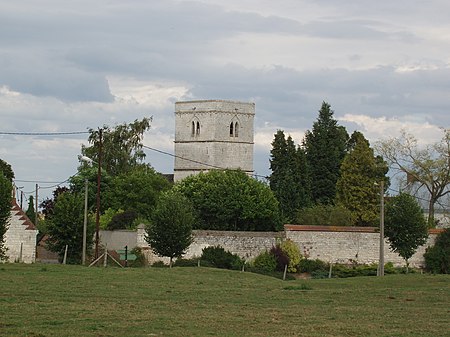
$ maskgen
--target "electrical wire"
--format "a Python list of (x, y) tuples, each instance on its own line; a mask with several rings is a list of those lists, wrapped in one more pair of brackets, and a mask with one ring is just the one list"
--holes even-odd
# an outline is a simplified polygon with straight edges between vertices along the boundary
[(5, 135), (24, 136), (50, 136), (69, 135), (87, 134), (90, 132), (88, 131), (76, 131), (72, 132), (0, 132), (0, 135)]

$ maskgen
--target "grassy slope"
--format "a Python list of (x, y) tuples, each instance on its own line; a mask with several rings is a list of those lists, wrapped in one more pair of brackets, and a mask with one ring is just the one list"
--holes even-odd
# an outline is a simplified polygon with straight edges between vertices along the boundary
[(203, 268), (143, 269), (89, 268), (77, 266), (53, 266), (9, 264), (0, 266), (0, 336), (284, 336), (449, 336), (450, 326), (450, 276), (405, 275), (387, 276), (383, 278), (369, 277), (348, 279), (283, 281), (250, 273)]

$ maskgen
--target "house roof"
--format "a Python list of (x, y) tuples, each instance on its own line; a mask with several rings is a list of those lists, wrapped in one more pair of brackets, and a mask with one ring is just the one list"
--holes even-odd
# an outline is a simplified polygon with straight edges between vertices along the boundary
[(19, 220), (22, 221), (22, 226), (26, 226), (25, 230), (37, 230), (36, 226), (35, 225), (28, 217), (21, 207), (17, 204), (17, 201), (13, 197), (11, 204), (11, 211), (12, 215), (19, 217)]

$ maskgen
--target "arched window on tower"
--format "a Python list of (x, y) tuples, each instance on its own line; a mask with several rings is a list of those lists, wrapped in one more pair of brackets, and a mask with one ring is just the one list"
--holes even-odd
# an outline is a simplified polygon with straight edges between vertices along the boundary
[(192, 122), (191, 135), (192, 137), (195, 136), (195, 123), (193, 120)]
[(238, 122), (235, 122), (234, 135), (236, 137), (238, 137), (239, 127)]
[(200, 125), (199, 121), (197, 121), (196, 126), (196, 135), (200, 135)]
[(234, 125), (232, 121), (230, 124), (230, 130), (229, 128), (230, 136), (231, 137), (235, 136), (234, 135)]

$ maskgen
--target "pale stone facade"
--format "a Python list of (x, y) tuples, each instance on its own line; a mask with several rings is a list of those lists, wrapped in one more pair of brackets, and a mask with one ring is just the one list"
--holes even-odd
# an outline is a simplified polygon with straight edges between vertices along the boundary
[(241, 169), (249, 174), (253, 174), (253, 165), (254, 123), (255, 107), (254, 103), (219, 100), (201, 100), (197, 101), (175, 102), (175, 150), (174, 181), (178, 181), (190, 175), (213, 169)]
[(38, 231), (34, 225), (19, 206), (14, 199), (13, 199), (8, 229), (5, 234), (5, 246), (8, 248), (6, 253), (9, 262), (13, 262), (34, 263), (36, 258), (36, 239)]

